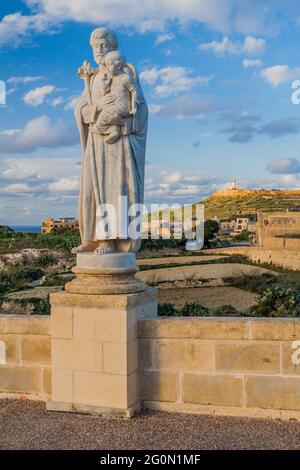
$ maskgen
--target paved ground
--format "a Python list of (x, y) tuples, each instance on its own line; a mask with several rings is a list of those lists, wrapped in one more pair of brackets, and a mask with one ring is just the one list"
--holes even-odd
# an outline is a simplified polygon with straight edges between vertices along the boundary
[(215, 310), (219, 308), (219, 307), (231, 305), (239, 312), (246, 312), (252, 307), (257, 304), (257, 295), (235, 287), (205, 287), (179, 288), (175, 286), (173, 289), (158, 289), (158, 300), (160, 304), (165, 303), (173, 303), (178, 308), (183, 306), (187, 302), (198, 302), (210, 309)]
[(110, 450), (117, 449), (166, 450), (239, 449), (300, 449), (300, 422), (275, 420), (275, 421), (225, 417), (215, 417), (199, 415), (172, 414), (161, 412), (146, 412), (131, 420), (101, 418), (96, 417), (62, 413), (46, 412), (45, 403), (37, 401), (27, 401), (7, 399), (0, 399), (0, 449), (101, 449)]
[(173, 256), (154, 258), (141, 258), (136, 261), (139, 266), (145, 266), (143, 265), (152, 266), (161, 265), (165, 264), (166, 265), (175, 263), (184, 265), (193, 262), (197, 262), (202, 263), (214, 261), (223, 259), (227, 256), (217, 255), (200, 255), (196, 256), (191, 255), (187, 256), (181, 256), (171, 257)]
[[(186, 280), (204, 280), (215, 279), (238, 278), (245, 276), (258, 276), (264, 274), (268, 274), (272, 273), (270, 270), (259, 267), (238, 263), (225, 263), (221, 264), (188, 265), (170, 268), (151, 269), (137, 273), (137, 278), (145, 282), (160, 282)], [(276, 276), (277, 272), (273, 272), (274, 276)]]

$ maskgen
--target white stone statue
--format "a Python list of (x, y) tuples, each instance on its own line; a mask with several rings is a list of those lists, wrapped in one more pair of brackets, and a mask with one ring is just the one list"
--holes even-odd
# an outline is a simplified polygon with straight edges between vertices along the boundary
[[(78, 70), (78, 75), (85, 81), (85, 88), (76, 106), (75, 115), (80, 134), (83, 158), (81, 172), (79, 210), (80, 231), (82, 243), (72, 251), (78, 253), (94, 251), (99, 254), (118, 252), (137, 252), (140, 246), (140, 237), (130, 237), (124, 227), (128, 227), (132, 219), (132, 214), (128, 215), (128, 208), (143, 203), (145, 154), (148, 118), (148, 111), (136, 71), (131, 64), (126, 63), (124, 56), (119, 52), (117, 39), (113, 31), (105, 28), (98, 28), (92, 32), (90, 43), (93, 49), (94, 60), (99, 66), (94, 71), (87, 61)], [(108, 206), (114, 208), (117, 222), (112, 231), (109, 221), (111, 214), (107, 210)]]

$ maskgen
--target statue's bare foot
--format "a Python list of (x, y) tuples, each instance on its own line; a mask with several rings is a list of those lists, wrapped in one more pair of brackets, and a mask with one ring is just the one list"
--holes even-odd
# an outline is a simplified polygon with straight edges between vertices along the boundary
[(115, 241), (113, 240), (101, 240), (103, 241), (98, 241), (98, 246), (95, 250), (94, 253), (100, 255), (114, 253), (116, 250), (115, 245)]
[(95, 249), (96, 243), (93, 241), (86, 241), (77, 247), (74, 247), (71, 251), (72, 254), (82, 253), (87, 252), (91, 252)]
[(107, 138), (105, 140), (106, 143), (111, 144), (115, 143), (119, 138), (120, 136), (120, 132), (117, 128), (116, 130), (111, 132)]
[(97, 247), (95, 251), (93, 252), (96, 254), (100, 255), (113, 253), (113, 250), (111, 248), (107, 247)]

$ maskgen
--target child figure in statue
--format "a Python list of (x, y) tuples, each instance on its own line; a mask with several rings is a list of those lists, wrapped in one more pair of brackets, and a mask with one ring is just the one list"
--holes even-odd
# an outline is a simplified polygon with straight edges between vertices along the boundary
[(127, 118), (136, 113), (138, 101), (138, 88), (135, 80), (130, 74), (125, 71), (126, 65), (126, 61), (123, 55), (118, 51), (112, 51), (105, 56), (105, 63), (107, 71), (107, 75), (109, 78), (104, 85), (107, 87), (106, 93), (110, 93), (116, 97), (116, 100), (114, 104), (104, 108), (100, 113), (96, 123), (92, 127), (92, 132), (100, 134), (107, 135), (105, 142), (111, 144), (115, 142), (120, 138), (120, 127), (124, 125), (124, 121), (123, 118)]

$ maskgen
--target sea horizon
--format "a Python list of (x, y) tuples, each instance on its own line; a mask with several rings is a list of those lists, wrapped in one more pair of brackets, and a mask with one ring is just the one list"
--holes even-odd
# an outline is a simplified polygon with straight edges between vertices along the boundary
[(41, 226), (39, 225), (9, 225), (9, 227), (13, 229), (15, 232), (34, 233), (40, 233), (41, 229)]

